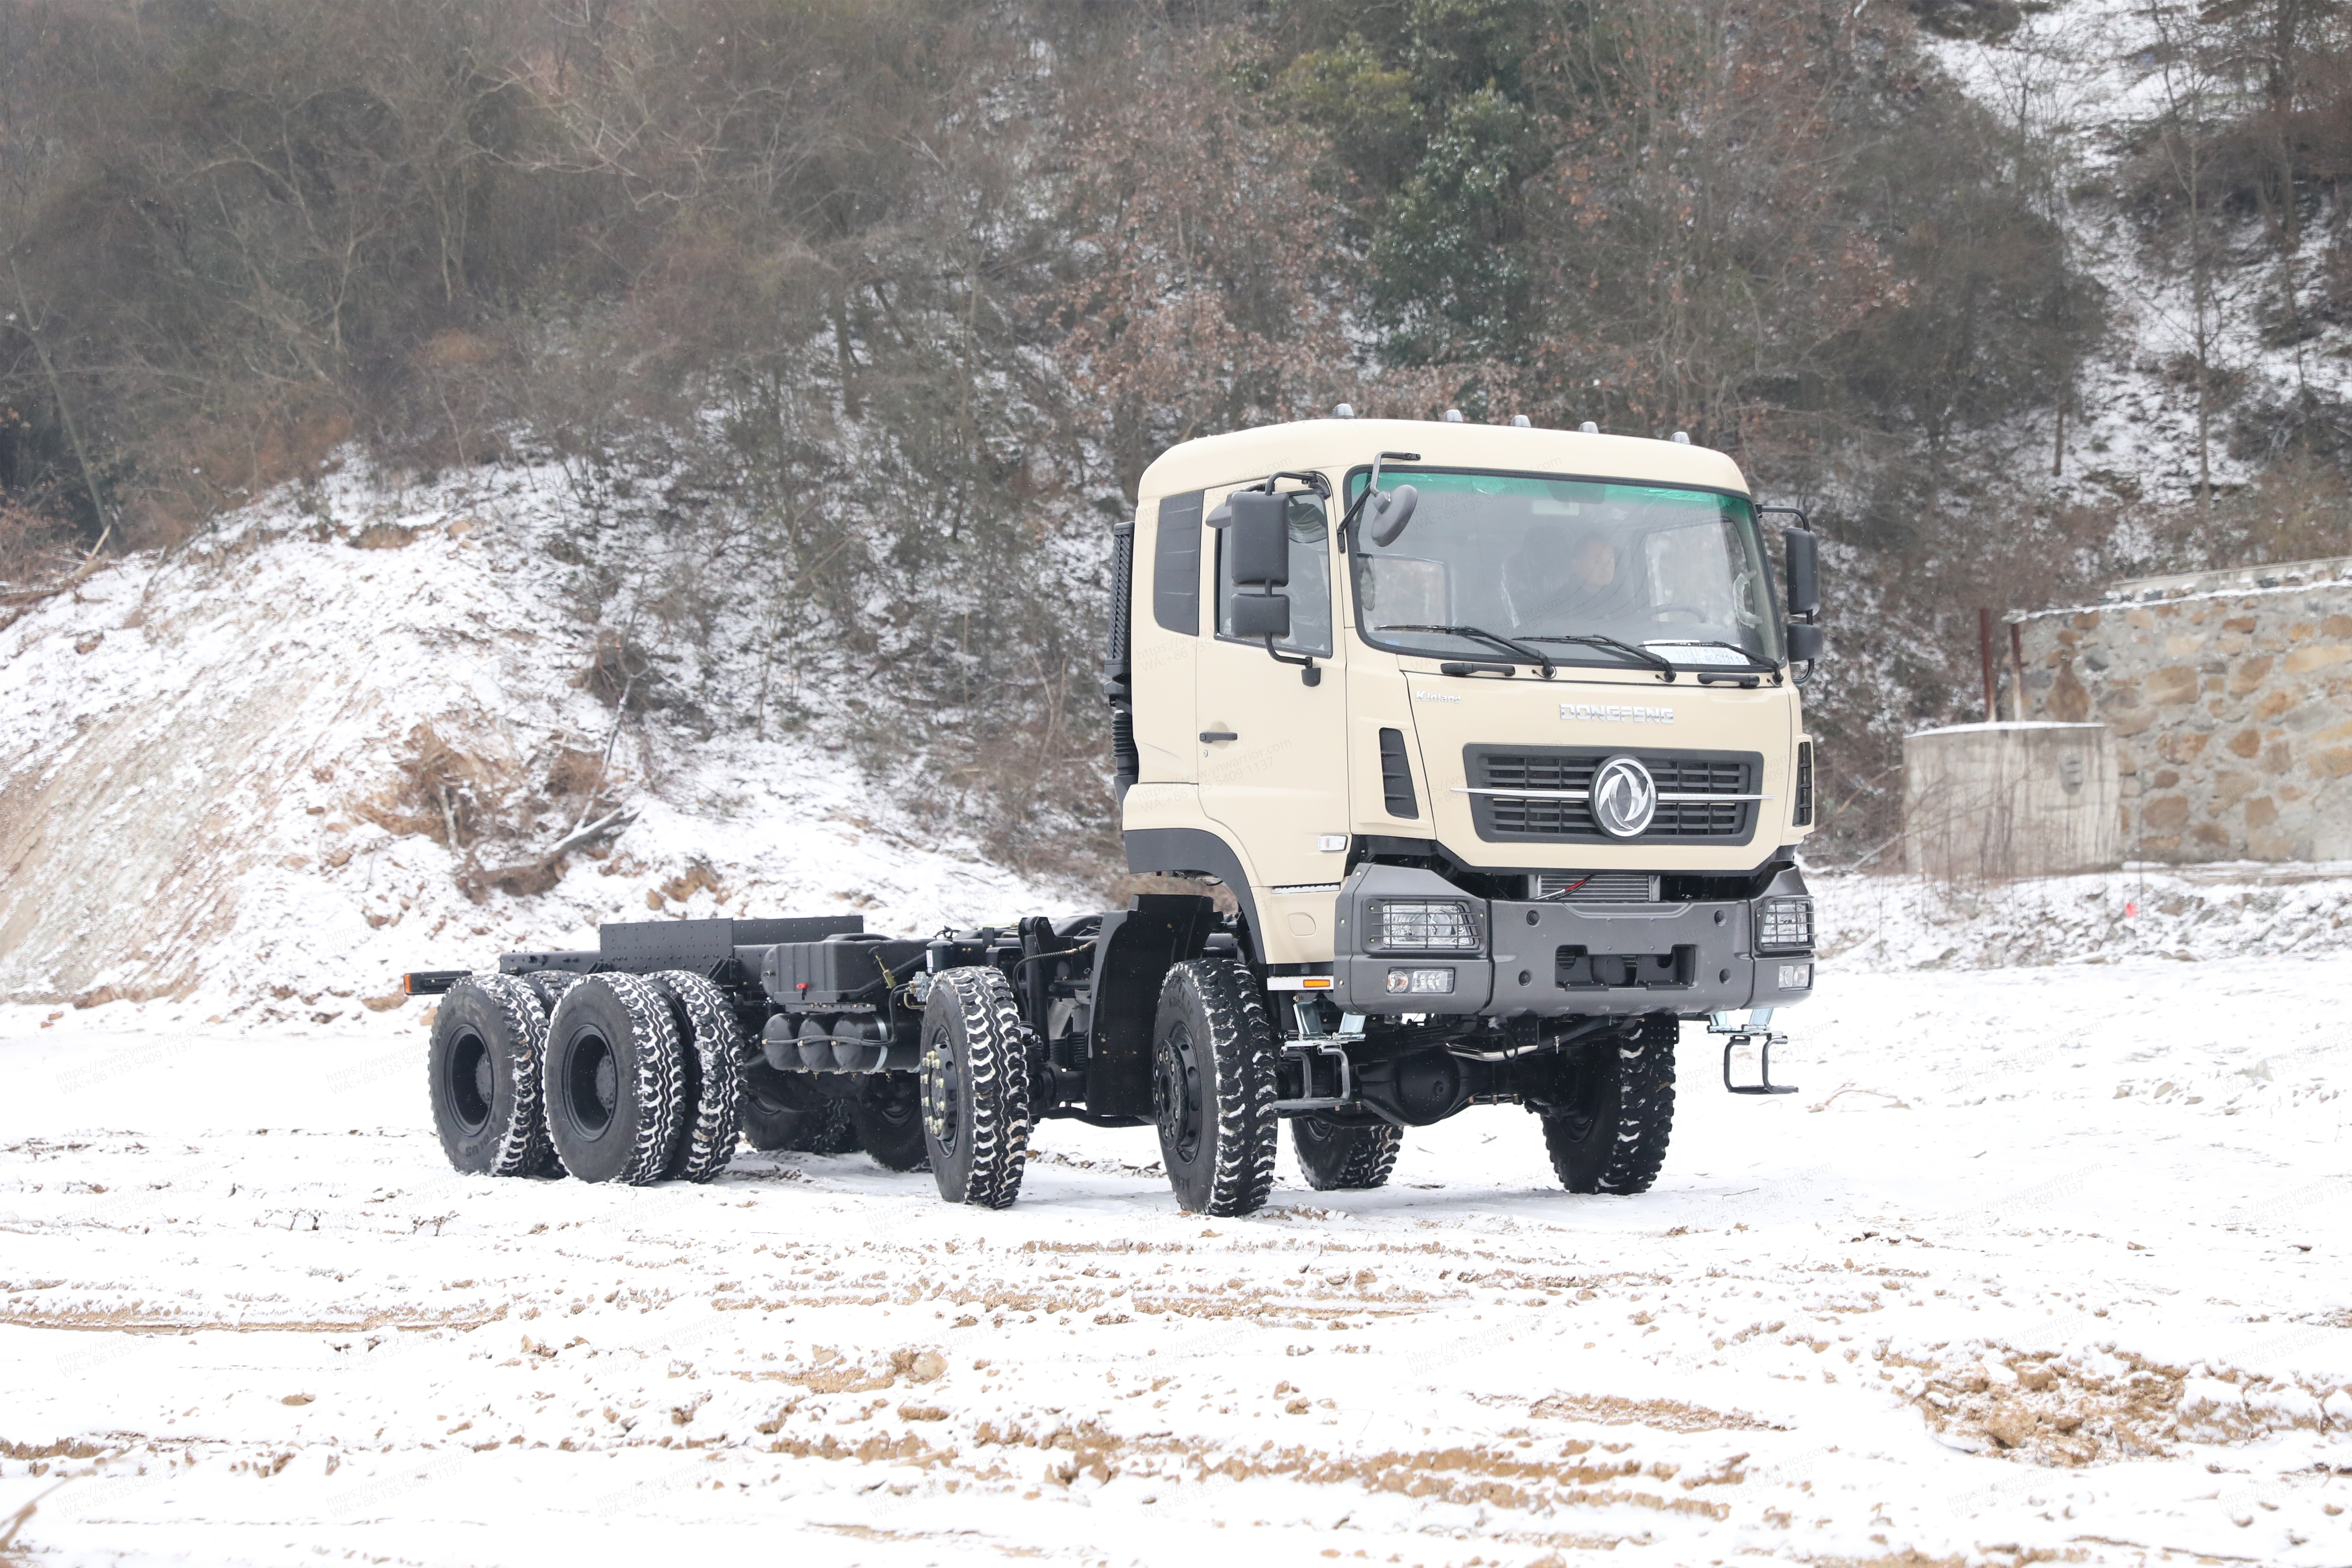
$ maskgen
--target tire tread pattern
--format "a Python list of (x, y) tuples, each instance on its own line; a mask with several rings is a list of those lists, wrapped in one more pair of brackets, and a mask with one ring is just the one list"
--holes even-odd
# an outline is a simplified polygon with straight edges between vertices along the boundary
[(686, 1112), (682, 1049), (667, 997), (646, 979), (630, 973), (604, 973), (592, 979), (608, 987), (630, 1019), (636, 1071), (631, 1089), (639, 1111), (631, 1155), (613, 1178), (617, 1184), (638, 1186), (654, 1184), (664, 1178)]
[(1032, 1121), (1029, 1033), (1010, 982), (996, 969), (973, 966), (945, 971), (935, 980), (926, 1002), (926, 1011), (943, 1003), (957, 1009), (967, 1056), (961, 1108), (963, 1135), (971, 1149), (961, 1193), (952, 1191), (950, 1163), (933, 1155), (933, 1170), (946, 1201), (995, 1209), (1008, 1208), (1016, 1200), (1025, 1169)]
[(683, 1048), (693, 1052), (697, 1063), (695, 1104), (685, 1109), (682, 1146), (669, 1173), (673, 1178), (698, 1184), (708, 1183), (727, 1170), (738, 1139), (738, 1064), (746, 1050), (743, 1032), (728, 994), (709, 978), (685, 971), (667, 971), (646, 977), (677, 1002), (688, 1023)]
[(534, 992), (515, 976), (484, 973), (459, 984), (472, 986), (496, 1007), (508, 1025), (511, 1045), (508, 1068), (513, 1089), (509, 1119), (499, 1131), (499, 1147), (488, 1173), (499, 1177), (534, 1176), (541, 1173), (552, 1156), (544, 1117), (542, 1071), (545, 1059), (546, 1016)]
[[(1592, 1184), (1580, 1190), (1630, 1196), (1648, 1191), (1661, 1172), (1670, 1140), (1675, 1102), (1675, 1048), (1679, 1037), (1679, 1021), (1668, 1016), (1646, 1017), (1635, 1037), (1618, 1045), (1612, 1103), (1602, 1110), (1614, 1121), (1612, 1144)], [(1548, 1116), (1542, 1118), (1548, 1148), (1558, 1178), (1572, 1191), (1580, 1189), (1571, 1177), (1573, 1152), (1565, 1118)]]
[(1174, 965), (1164, 984), (1160, 1005), (1165, 1009), (1180, 987), (1190, 986), (1196, 994), (1208, 1026), (1209, 1074), (1214, 1099), (1215, 1160), (1201, 1213), (1216, 1217), (1244, 1216), (1261, 1209), (1271, 1194), (1279, 1144), (1277, 1053), (1274, 1034), (1253, 975), (1237, 959), (1202, 958)]
[(1320, 1191), (1373, 1190), (1385, 1184), (1392, 1173), (1403, 1143), (1402, 1130), (1387, 1125), (1356, 1127), (1323, 1125), (1297, 1119), (1292, 1122), (1295, 1150), (1310, 1189)]

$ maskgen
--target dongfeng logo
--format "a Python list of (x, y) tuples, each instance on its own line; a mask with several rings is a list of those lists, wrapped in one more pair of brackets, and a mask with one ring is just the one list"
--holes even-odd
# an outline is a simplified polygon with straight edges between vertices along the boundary
[(1653, 777), (1640, 762), (1631, 757), (1618, 756), (1606, 760), (1594, 775), (1589, 797), (1593, 819), (1601, 831), (1613, 838), (1629, 839), (1638, 837), (1649, 826), (1658, 800)]

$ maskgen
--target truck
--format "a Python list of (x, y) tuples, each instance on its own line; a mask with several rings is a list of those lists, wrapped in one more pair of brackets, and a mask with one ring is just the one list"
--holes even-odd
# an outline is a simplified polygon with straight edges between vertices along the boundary
[[(1537, 1117), (1556, 1176), (1572, 1193), (1638, 1194), (1657, 1177), (1670, 1136), (1681, 1026), (1700, 1022), (1723, 1040), (1725, 1089), (1769, 1095), (1774, 1015), (1811, 995), (1815, 921), (1797, 855), (1815, 819), (1815, 762), (1800, 696), (1822, 654), (1817, 540), (1801, 511), (1759, 505), (1730, 457), (1688, 441), (1463, 421), (1360, 419), (1335, 415), (1184, 441), (1145, 470), (1132, 517), (1109, 529), (1112, 594), (1102, 680), (1127, 866), (1167, 879), (1118, 908), (905, 938), (867, 931), (855, 914), (604, 924), (592, 949), (501, 953), (493, 971), (411, 973), (407, 991), (440, 996), (427, 1049), (434, 1117), (446, 1154), (459, 1171), (639, 1184), (716, 1177), (738, 1148), (866, 1153), (893, 1171), (929, 1170), (944, 1201), (1003, 1208), (1018, 1196), (1033, 1129), (1052, 1118), (1154, 1131), (1179, 1205), (1206, 1215), (1246, 1215), (1268, 1201), (1285, 1122), (1306, 1181), (1319, 1191), (1376, 1188), (1390, 1176), (1404, 1135), (1477, 1106), (1517, 1105)], [(1752, 1082), (1733, 1082), (1741, 1047), (1759, 1052)]]

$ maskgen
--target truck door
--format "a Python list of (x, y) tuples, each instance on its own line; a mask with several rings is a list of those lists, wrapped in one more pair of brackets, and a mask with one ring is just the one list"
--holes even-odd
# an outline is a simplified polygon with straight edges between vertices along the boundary
[[(1276, 645), (1284, 654), (1315, 660), (1318, 683), (1307, 685), (1300, 665), (1273, 659), (1262, 641), (1239, 641), (1229, 633), (1233, 595), (1223, 529), (1203, 530), (1203, 551), (1215, 597), (1214, 635), (1202, 638), (1195, 668), (1202, 808), (1233, 840), (1256, 881), (1270, 887), (1338, 883), (1343, 875), (1349, 814), (1347, 790), (1345, 668), (1335, 630), (1332, 521), (1328, 504), (1312, 491), (1293, 491), (1287, 510), (1292, 635)], [(1224, 492), (1212, 491), (1206, 504), (1214, 509)]]

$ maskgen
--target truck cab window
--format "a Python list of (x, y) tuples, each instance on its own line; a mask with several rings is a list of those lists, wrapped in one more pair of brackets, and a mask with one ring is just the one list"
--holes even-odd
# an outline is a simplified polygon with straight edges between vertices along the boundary
[[(1276, 647), (1285, 652), (1328, 658), (1332, 652), (1332, 609), (1328, 517), (1321, 499), (1303, 490), (1288, 495), (1289, 583), (1284, 591), (1291, 597), (1291, 637), (1277, 640)], [(1231, 600), (1238, 590), (1230, 578), (1223, 531), (1219, 530), (1216, 595), (1218, 637), (1231, 640)]]

